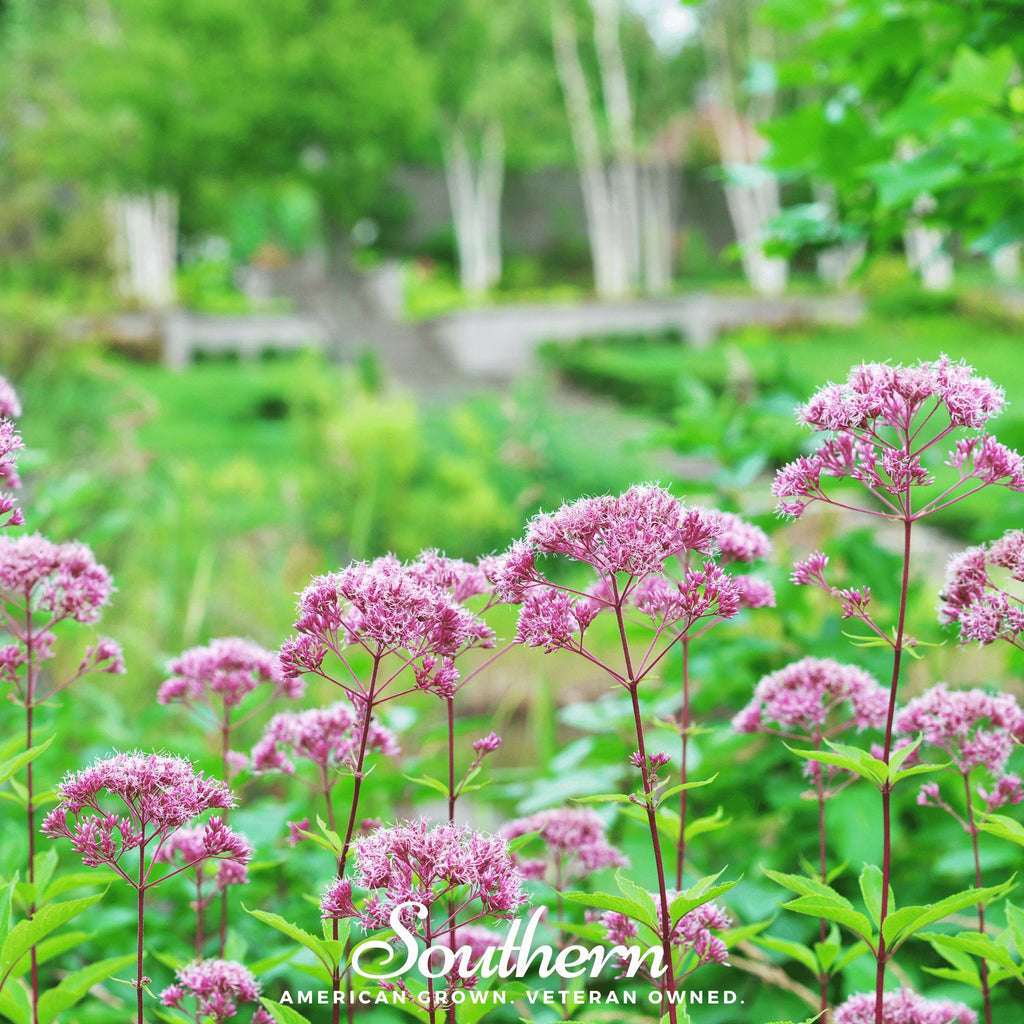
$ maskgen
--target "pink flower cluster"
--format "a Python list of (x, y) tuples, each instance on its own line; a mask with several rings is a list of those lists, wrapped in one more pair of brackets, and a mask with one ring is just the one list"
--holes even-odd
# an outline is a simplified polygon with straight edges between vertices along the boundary
[[(446, 920), (434, 929), (438, 934), (454, 922), (447, 907), (447, 896), (460, 888), (458, 907), (469, 915), (463, 926), (485, 917), (509, 918), (528, 901), (522, 887), (522, 877), (509, 854), (507, 841), (501, 836), (487, 836), (450, 823), (432, 827), (422, 821), (382, 828), (356, 842), (358, 867), (355, 884), (372, 892), (358, 916), (366, 928), (387, 928), (392, 910), (410, 902), (423, 904), (428, 910), (441, 905)], [(352, 916), (351, 883), (346, 879), (337, 879), (326, 892), (320, 905), (324, 919)], [(422, 927), (415, 915), (406, 912), (408, 926), (414, 930)]]
[[(1024, 714), (1015, 697), (1009, 694), (991, 694), (976, 688), (968, 690), (948, 690), (945, 684), (938, 684), (923, 695), (910, 701), (896, 717), (895, 728), (905, 734), (922, 734), (925, 741), (945, 751), (952, 759), (957, 769), (965, 775), (978, 768), (984, 768), (997, 782), (992, 791), (978, 788), (988, 810), (992, 811), (1007, 803), (1019, 803), (1024, 799), (1019, 776), (1004, 774), (1007, 762), (1014, 748), (1024, 740)], [(941, 807), (936, 784), (922, 786), (922, 803), (935, 803)]]
[(157, 695), (158, 704), (167, 704), (175, 701), (190, 704), (202, 702), (212, 707), (216, 702), (226, 707), (236, 707), (249, 694), (261, 686), (269, 688), (268, 699), (287, 698), (301, 698), (306, 690), (304, 680), (285, 676), (281, 671), (277, 656), (242, 638), (222, 638), (213, 640), (208, 646), (193, 647), (170, 664), (171, 677), (162, 684)]
[(989, 545), (972, 547), (954, 556), (949, 562), (939, 608), (940, 622), (958, 625), (961, 645), (975, 640), (984, 646), (1002, 638), (1016, 647), (1024, 647), (1024, 601), (994, 579), (991, 567), (1000, 567), (1012, 581), (1024, 582), (1024, 531), (1013, 530)]
[[(292, 758), (311, 761), (324, 773), (354, 767), (360, 739), (361, 719), (349, 704), (339, 702), (325, 708), (279, 713), (270, 720), (262, 737), (252, 750), (251, 766), (254, 771), (295, 774), (296, 768)], [(375, 750), (386, 756), (396, 756), (401, 752), (396, 738), (390, 729), (371, 721), (367, 737), (367, 748)]]
[[(763, 581), (727, 573), (710, 556), (718, 554), (722, 562), (750, 560), (768, 553), (770, 545), (764, 532), (733, 515), (687, 507), (666, 490), (652, 485), (633, 487), (621, 495), (582, 499), (551, 514), (541, 513), (530, 522), (524, 539), (515, 543), (490, 569), (497, 595), (504, 601), (523, 604), (517, 626), (517, 641), (550, 652), (561, 648), (583, 653), (584, 632), (602, 610), (629, 606), (650, 620), (659, 634), (668, 629), (670, 638), (684, 635), (703, 620), (708, 624), (733, 617), (743, 607), (759, 607), (775, 604), (771, 586)], [(583, 592), (552, 582), (537, 568), (536, 555), (561, 555), (591, 566), (598, 578)], [(665, 574), (669, 558), (679, 558), (683, 564), (680, 579)]]
[[(692, 954), (692, 961), (689, 965), (688, 973), (700, 966), (711, 963), (728, 964), (728, 949), (723, 940), (712, 932), (729, 928), (732, 923), (731, 917), (717, 904), (710, 901), (682, 916), (673, 926), (671, 944), (676, 951), (685, 955)], [(608, 940), (617, 945), (631, 946), (639, 933), (637, 922), (624, 914), (609, 911), (601, 915), (601, 922), (605, 927)], [(669, 891), (669, 903), (678, 893)]]
[[(458, 677), (453, 661), (458, 654), (472, 646), (492, 647), (494, 634), (481, 618), (460, 604), (449, 590), (437, 585), (438, 578), (451, 581), (458, 570), (439, 562), (435, 553), (410, 567), (389, 555), (369, 563), (355, 562), (339, 572), (315, 578), (301, 595), (295, 628), (298, 634), (281, 645), (281, 662), (284, 673), (295, 676), (309, 671), (339, 683), (355, 698), (363, 691), (359, 683), (333, 679), (322, 667), (329, 650), (344, 662), (344, 650), (353, 645), (361, 647), (377, 661), (393, 653), (409, 664), (418, 663), (417, 685), (427, 690), (436, 685), (449, 691)], [(474, 584), (466, 583), (463, 589), (473, 589)]]
[(91, 550), (85, 545), (75, 542), (57, 544), (37, 534), (0, 538), (0, 589), (5, 603), (28, 604), (46, 614), (49, 625), (65, 619), (72, 619), (81, 623), (95, 623), (101, 616), (101, 608), (107, 604), (114, 587), (109, 572), (96, 562)]
[[(222, 1024), (237, 1017), (240, 1003), (259, 1003), (260, 987), (249, 970), (235, 961), (214, 959), (194, 962), (175, 971), (176, 982), (161, 992), (160, 1004), (188, 1014), (191, 1020), (205, 1024)], [(273, 1018), (258, 1004), (249, 1024), (273, 1024)], [(190, 1011), (185, 1004), (187, 999), (195, 999), (194, 1010)]]
[[(857, 666), (842, 664), (834, 660), (807, 657), (765, 676), (757, 683), (752, 701), (732, 719), (732, 726), (738, 732), (780, 731), (785, 734), (832, 735), (854, 725), (859, 729), (880, 727), (885, 724), (889, 695), (871, 675)], [(826, 728), (831, 716), (845, 706), (847, 710), (843, 720)]]
[(540, 859), (518, 860), (519, 868), (524, 878), (543, 879), (551, 871), (553, 881), (556, 886), (608, 867), (623, 867), (628, 865), (628, 859), (607, 841), (607, 825), (594, 811), (583, 808), (558, 808), (539, 812), (510, 822), (501, 828), (501, 834), (510, 841), (530, 833), (539, 833), (536, 839), (546, 845), (545, 857)]
[[(194, 868), (200, 874), (209, 859), (207, 850), (210, 845), (206, 827), (187, 826), (179, 829), (167, 838), (154, 856), (154, 863), (178, 864), (181, 868)], [(241, 860), (235, 860), (225, 855), (217, 858), (217, 873), (214, 879), (214, 888), (218, 893), (231, 885), (248, 883), (248, 856)], [(239, 836), (239, 849), (245, 841)], [(248, 854), (248, 845), (244, 848)]]
[[(23, 446), (22, 440), (12, 421), (21, 415), (22, 410), (20, 402), (12, 386), (6, 378), (0, 377), (0, 438), (0, 484), (16, 490), (20, 485), (16, 467), (16, 459)], [(21, 510), (15, 507), (14, 496), (9, 492), (0, 492), (0, 526), (21, 525), (24, 521)]]
[(845, 385), (830, 384), (813, 396), (798, 412), (799, 421), (811, 428), (833, 434), (810, 455), (798, 459), (779, 470), (772, 487), (781, 512), (798, 517), (813, 500), (833, 502), (824, 489), (822, 477), (847, 478), (862, 484), (879, 502), (882, 510), (865, 508), (860, 511), (895, 518), (920, 518), (982, 487), (997, 483), (1024, 491), (1024, 463), (1019, 455), (985, 433), (957, 438), (945, 462), (959, 477), (930, 501), (917, 500), (912, 508), (907, 502), (907, 491), (935, 483), (933, 472), (922, 462), (925, 452), (958, 430), (979, 430), (1004, 407), (1004, 392), (989, 380), (975, 375), (972, 367), (942, 358), (909, 366), (874, 363), (853, 367)]
[[(234, 799), (225, 784), (198, 773), (187, 759), (134, 751), (98, 761), (76, 773), (69, 773), (57, 788), (58, 804), (46, 817), (40, 830), (47, 836), (68, 838), (87, 866), (109, 865), (132, 885), (139, 884), (118, 866), (126, 851), (151, 847), (155, 853), (177, 831), (210, 809), (234, 807)], [(218, 818), (213, 816), (205, 825), (202, 835), (203, 858), (223, 857), (246, 864), (252, 855), (248, 845)], [(143, 886), (155, 884), (147, 875)]]
[[(963, 1004), (948, 1000), (929, 1000), (909, 989), (904, 988), (884, 994), (882, 1024), (976, 1024), (977, 1015)], [(836, 1009), (833, 1016), (833, 1024), (876, 1024), (875, 1007), (876, 999), (875, 994), (862, 993), (852, 996)]]

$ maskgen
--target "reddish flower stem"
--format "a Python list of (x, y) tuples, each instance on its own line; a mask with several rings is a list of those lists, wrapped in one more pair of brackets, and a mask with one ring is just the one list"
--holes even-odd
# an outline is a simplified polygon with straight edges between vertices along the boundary
[[(222, 771), (221, 778), (227, 785), (229, 780), (228, 769), (228, 754), (230, 746), (230, 735), (231, 727), (228, 708), (225, 704), (223, 711), (223, 716), (221, 724), (221, 751)], [(219, 956), (223, 959), (225, 954), (228, 919), (228, 904), (227, 885), (221, 892), (219, 935)], [(222, 813), (223, 820), (227, 824), (228, 816), (228, 810), (224, 809)]]
[[(964, 782), (967, 813), (968, 831), (971, 836), (973, 849), (975, 872), (975, 884), (978, 889), (983, 887), (979, 850), (979, 832), (975, 819), (969, 779), (969, 772), (965, 771), (962, 774)], [(986, 1024), (992, 1024), (991, 997), (987, 962), (982, 956), (981, 961), (980, 974), (984, 1005)], [(979, 903), (977, 907), (979, 925), (978, 929), (980, 933), (985, 934), (985, 917), (983, 904)]]
[[(682, 677), (683, 699), (680, 722), (681, 738), (681, 783), (685, 785), (688, 779), (687, 763), (690, 728), (690, 697), (689, 636), (684, 636), (681, 642), (682, 654)], [(683, 889), (683, 879), (686, 843), (685, 835), (688, 791), (684, 788), (679, 795), (679, 836), (676, 871), (676, 889)]]
[[(454, 731), (454, 699), (450, 695), (446, 700), (447, 707), (448, 749), (448, 821), (454, 825), (455, 812), (457, 797), (455, 789), (455, 754)], [(454, 898), (450, 898), (448, 902), (449, 920), (449, 941), (452, 951), (456, 951), (456, 910)], [(450, 1004), (447, 1009), (446, 1018), (447, 1024), (455, 1024), (456, 1019), (454, 1004)]]
[[(895, 640), (893, 646), (893, 668), (886, 725), (883, 761), (888, 765), (891, 753), (893, 726), (902, 655), (909, 584), (912, 527), (913, 523), (910, 506), (909, 487), (904, 498), (904, 536), (903, 563), (898, 620)], [(885, 921), (888, 914), (888, 897), (891, 873), (891, 785), (887, 780), (881, 788), (883, 828), (883, 853), (881, 902), (879, 916), (879, 936), (876, 960), (875, 1024), (883, 1024), (883, 1005), (886, 965), (889, 958), (883, 933)]]
[(669, 1024), (677, 1024), (678, 1017), (676, 1005), (669, 994), (676, 992), (671, 944), (672, 924), (668, 901), (665, 873), (660, 843), (652, 785), (648, 768), (643, 722), (638, 699), (638, 684), (635, 680), (626, 632), (621, 600), (616, 593), (615, 609), (631, 699), (640, 758), (646, 811), (653, 850), (659, 890), (661, 943), (666, 973), (658, 985), (666, 995)]
[(145, 842), (139, 847), (139, 862), (137, 887), (137, 977), (136, 981), (137, 995), (137, 1024), (144, 1024), (144, 976), (143, 971), (145, 895), (146, 891), (145, 878)]
[[(36, 670), (34, 656), (34, 636), (32, 628), (31, 595), (26, 591), (25, 599), (26, 692), (25, 697), (26, 727), (26, 751), (31, 749), (33, 741), (33, 717), (36, 695)], [(33, 765), (30, 760), (26, 767), (26, 797), (28, 852), (28, 880), (31, 885), (35, 882), (34, 862), (35, 858), (34, 787)], [(37, 948), (34, 943), (30, 950), (31, 1008), (32, 1024), (38, 1024), (39, 981)], [(29, 919), (35, 914), (36, 904), (34, 899), (27, 910)]]
[[(374, 659), (369, 688), (365, 698), (359, 748), (354, 773), (353, 792), (346, 833), (338, 863), (337, 874), (339, 878), (343, 875), (346, 866), (358, 812), (358, 805), (373, 708), (375, 692), (382, 656), (378, 654)], [(340, 1023), (340, 1004), (335, 994), (341, 991), (341, 973), (339, 965), (333, 973), (332, 1023), (336, 1024)], [(350, 1022), (354, 1019), (354, 1007), (351, 999), (346, 999), (347, 1015)], [(339, 925), (336, 918), (333, 923), (333, 937), (336, 941), (339, 937)], [(351, 979), (346, 977), (346, 988), (350, 993)]]
[[(819, 871), (822, 883), (827, 883), (826, 813), (825, 808), (826, 802), (824, 780), (824, 766), (819, 763), (816, 781), (816, 795), (818, 814), (819, 854)], [(820, 995), (820, 1006), (823, 1021), (827, 1021), (827, 1016), (829, 1007), (828, 990), (829, 974), (825, 971), (821, 971), (818, 976)], [(828, 940), (828, 925), (825, 917), (819, 920), (819, 936), (822, 945)], [(820, 734), (815, 736), (814, 750), (820, 750), (822, 740)]]
[(202, 889), (202, 869), (201, 864), (197, 867), (196, 874), (196, 921), (195, 950), (196, 960), (202, 959), (203, 934), (203, 925), (202, 916), (203, 912)]

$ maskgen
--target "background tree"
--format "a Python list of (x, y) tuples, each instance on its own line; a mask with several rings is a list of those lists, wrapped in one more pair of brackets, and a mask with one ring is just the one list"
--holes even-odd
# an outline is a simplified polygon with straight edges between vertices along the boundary
[[(772, 0), (768, 8), (775, 26), (801, 42), (785, 73), (788, 82), (805, 90), (806, 102), (785, 116), (775, 117), (766, 130), (773, 144), (772, 164), (791, 173), (806, 174), (830, 187), (843, 228), (883, 248), (900, 238), (907, 226), (954, 233), (973, 250), (996, 255), (1012, 271), (1014, 248), (1024, 234), (1024, 203), (1018, 187), (1024, 170), (1024, 93), (1018, 56), (1024, 43), (1024, 26), (1018, 4), (1005, 0), (976, 4), (936, 4), (921, 0), (852, 0), (840, 7), (824, 0), (801, 3)], [(942, 256), (936, 238), (911, 230), (911, 246), (925, 239), (924, 257), (915, 256), (920, 268), (937, 265)], [(819, 241), (834, 229), (823, 223)], [(795, 222), (783, 219), (782, 228), (787, 232)]]

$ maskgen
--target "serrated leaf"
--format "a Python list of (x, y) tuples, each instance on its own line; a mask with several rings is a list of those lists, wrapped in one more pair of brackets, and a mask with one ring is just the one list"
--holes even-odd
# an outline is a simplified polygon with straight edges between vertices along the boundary
[(867, 952), (872, 951), (871, 947), (864, 941), (858, 940), (844, 953), (839, 958), (833, 966), (832, 973), (837, 975), (849, 964)]
[(243, 908), (247, 913), (297, 942), (315, 955), (329, 972), (335, 967), (336, 963), (332, 961), (323, 941), (314, 935), (287, 920), (279, 915), (259, 910), (251, 910), (243, 904)]
[(525, 833), (508, 842), (508, 849), (510, 853), (516, 853), (534, 839), (541, 836), (543, 829)]
[(86, 872), (74, 872), (58, 875), (49, 885), (42, 894), (41, 901), (47, 903), (66, 892), (79, 888), (97, 886), (107, 887), (118, 877), (112, 872), (99, 869)]
[(853, 904), (834, 889), (816, 878), (798, 875), (787, 874), (766, 869), (764, 873), (772, 880), (800, 896), (817, 896), (834, 902), (849, 909), (853, 909)]
[(818, 750), (804, 750), (785, 745), (792, 753), (809, 760), (813, 760), (840, 767), (872, 782), (876, 787), (880, 787), (886, 782), (888, 775), (888, 766), (882, 761), (872, 756), (867, 752), (855, 747), (826, 742), (830, 749), (826, 751)]
[(118, 971), (134, 963), (136, 959), (135, 955), (129, 954), (98, 961), (63, 978), (56, 987), (49, 989), (40, 996), (38, 1007), (39, 1024), (52, 1024), (60, 1013), (79, 1002), (93, 986), (102, 982)]
[[(707, 903), (730, 890), (738, 883), (739, 879), (713, 885), (701, 884), (707, 883), (709, 879), (702, 879), (701, 882), (673, 898), (670, 905), (670, 912), (673, 922), (678, 921), (682, 916)], [(721, 873), (715, 876), (708, 876), (716, 879)]]
[(713, 832), (726, 827), (732, 823), (732, 817), (725, 818), (723, 808), (720, 804), (713, 814), (698, 818), (688, 823), (684, 829), (685, 841), (688, 843), (697, 836)]
[(861, 938), (869, 941), (873, 936), (871, 924), (865, 915), (850, 908), (845, 907), (833, 901), (813, 896), (801, 896), (784, 904), (784, 908), (806, 915), (833, 921), (848, 928)]
[(978, 824), (980, 830), (1024, 847), (1024, 825), (1014, 819), (1004, 815), (993, 815), (983, 815)]
[(51, 736), (47, 740), (0, 763), (0, 784), (7, 782), (15, 773), (42, 754), (51, 744), (55, 738)]
[(290, 1007), (261, 996), (261, 1003), (274, 1019), (275, 1024), (310, 1024), (307, 1018)]
[(817, 958), (809, 948), (797, 942), (766, 936), (760, 936), (753, 940), (755, 944), (783, 955), (799, 963), (816, 976), (818, 969)]
[(449, 790), (447, 784), (441, 781), (425, 775), (416, 777), (405, 775), (404, 778), (415, 784), (425, 786), (439, 793), (447, 799), (449, 798)]
[[(36, 944), (36, 953), (37, 963), (41, 964), (81, 945), (83, 941), (92, 938), (93, 933), (76, 930), (68, 932), (61, 932), (47, 938)], [(22, 958), (10, 974), (11, 978), (21, 976), (30, 969), (31, 958)]]
[(997, 886), (966, 890), (929, 905), (905, 907), (888, 916), (882, 929), (887, 949), (891, 954), (915, 932), (956, 912), (981, 903), (986, 904), (1008, 892), (1014, 883), (1012, 878)]
[(621, 871), (617, 871), (615, 877), (616, 882), (622, 894), (627, 898), (643, 906), (647, 912), (647, 920), (657, 923), (660, 919), (660, 910), (656, 907), (654, 899), (648, 891), (624, 875)]
[(52, 903), (38, 909), (32, 918), (18, 923), (9, 933), (0, 947), (0, 971), (5, 976), (13, 969), (30, 948), (51, 932), (91, 907), (101, 899), (101, 895), (60, 903)]
[(1019, 977), (1023, 977), (1020, 966), (1015, 962), (1007, 949), (992, 940), (990, 936), (977, 932), (966, 931), (953, 935), (930, 933), (922, 933), (919, 937), (937, 949), (959, 950), (984, 959), (1005, 969)]
[(58, 855), (56, 849), (52, 846), (44, 852), (36, 855), (33, 862), (35, 883), (37, 892), (44, 893), (51, 880), (58, 863)]
[(922, 763), (903, 770), (890, 777), (893, 785), (902, 780), (914, 776), (942, 771), (948, 767), (951, 762), (940, 763), (942, 764), (930, 763)]
[(10, 928), (11, 918), (11, 908), (16, 887), (18, 883), (18, 872), (11, 879), (0, 891), (0, 947), (6, 938)]
[(977, 991), (981, 990), (980, 974), (976, 971), (969, 971), (964, 969), (948, 968), (936, 968), (924, 967), (925, 972), (936, 977), (973, 987)]
[(603, 893), (590, 893), (579, 891), (572, 891), (563, 894), (566, 899), (588, 906), (623, 914), (648, 926), (653, 930), (657, 931), (657, 920), (649, 914), (646, 906), (636, 901), (626, 897)]
[(1024, 911), (1007, 901), (1004, 905), (1007, 916), (1007, 921), (1011, 931), (1015, 947), (1019, 955), (1024, 956)]
[[(882, 887), (883, 878), (881, 870), (876, 865), (865, 865), (859, 878), (859, 884), (865, 905), (876, 927), (879, 925), (881, 915)], [(895, 911), (895, 903), (891, 885), (888, 890), (887, 915)]]
[(8, 985), (0, 988), (0, 1013), (14, 1024), (29, 1024), (31, 1013), (26, 993), (20, 985)]
[(679, 784), (659, 794), (658, 799), (659, 802), (679, 793), (692, 789), (706, 786), (714, 782), (718, 776), (718, 772), (716, 774), (707, 779)]

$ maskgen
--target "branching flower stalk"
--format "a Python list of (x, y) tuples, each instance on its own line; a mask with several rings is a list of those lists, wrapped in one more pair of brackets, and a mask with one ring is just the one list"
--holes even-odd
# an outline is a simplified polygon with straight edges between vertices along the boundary
[[(942, 797), (938, 783), (930, 782), (922, 784), (918, 799), (920, 805), (938, 807), (956, 819), (971, 839), (977, 888), (982, 889), (979, 836), (974, 805), (975, 790), (972, 786), (971, 775), (983, 770), (989, 778), (988, 788), (977, 786), (977, 793), (984, 803), (984, 813), (991, 813), (1005, 805), (1024, 802), (1020, 776), (1005, 771), (1013, 749), (1024, 740), (1024, 714), (1015, 697), (1009, 694), (990, 694), (980, 689), (948, 690), (944, 684), (938, 684), (923, 695), (909, 702), (896, 718), (896, 731), (914, 736), (921, 734), (925, 741), (945, 752), (951, 760), (949, 772), (959, 776), (965, 803), (964, 815), (959, 814)], [(991, 1000), (988, 965), (982, 957), (980, 976), (986, 1022), (992, 1022)], [(978, 932), (986, 933), (984, 906), (978, 904)]]
[[(304, 695), (305, 685), (303, 679), (283, 676), (276, 656), (251, 642), (240, 638), (214, 639), (208, 646), (190, 648), (170, 664), (170, 676), (159, 689), (156, 700), (160, 704), (180, 703), (200, 719), (217, 738), (221, 763), (221, 777), (230, 786), (246, 762), (245, 755), (232, 750), (232, 736), (240, 727), (281, 698), (298, 699)], [(219, 956), (223, 958), (226, 944), (228, 917), (227, 887), (221, 890), (219, 937)], [(199, 936), (202, 930), (201, 909), (197, 921)], [(197, 958), (203, 952), (197, 947)]]
[[(377, 707), (419, 689), (444, 697), (453, 693), (459, 677), (454, 658), (472, 646), (493, 646), (493, 631), (449, 592), (424, 578), (422, 567), (405, 565), (390, 555), (368, 563), (356, 562), (336, 573), (315, 578), (300, 597), (295, 636), (281, 645), (281, 665), (286, 676), (296, 677), (308, 672), (330, 681), (344, 692), (356, 717), (357, 737), (350, 764), (353, 783), (348, 819), (338, 855), (337, 878), (343, 877), (358, 817), (359, 802)], [(349, 656), (354, 652), (371, 659), (368, 679), (358, 674)], [(334, 970), (334, 993), (341, 992), (341, 971)], [(340, 1001), (333, 999), (333, 1022), (340, 1020)], [(404, 688), (398, 681), (411, 671), (413, 684)], [(326, 663), (328, 654), (333, 655), (341, 671)]]
[[(144, 993), (150, 980), (144, 973), (145, 931), (145, 903), (148, 892), (159, 884), (194, 867), (190, 859), (160, 875), (158, 865), (166, 862), (162, 854), (177, 832), (210, 809), (230, 809), (235, 800), (225, 784), (196, 772), (188, 760), (136, 751), (101, 760), (77, 773), (69, 773), (57, 788), (58, 805), (45, 817), (41, 831), (52, 838), (68, 838), (86, 866), (108, 866), (136, 892), (137, 918), (137, 970), (135, 984), (137, 999), (137, 1024), (144, 1024)], [(245, 866), (252, 857), (249, 845), (229, 828), (220, 817), (213, 816), (205, 823), (195, 849), (206, 860), (225, 859)]]
[[(37, 736), (36, 710), (46, 701), (91, 672), (123, 673), (124, 668), (119, 645), (105, 637), (88, 646), (76, 671), (70, 677), (44, 687), (41, 674), (43, 664), (55, 656), (56, 626), (68, 619), (90, 626), (99, 620), (113, 590), (111, 576), (85, 545), (74, 543), (56, 544), (36, 534), (17, 537), (0, 536), (0, 630), (12, 641), (0, 649), (0, 676), (10, 687), (10, 699), (24, 709), (25, 752), (30, 758), (25, 767), (25, 795), (27, 842), (27, 877), (31, 886), (35, 881), (36, 788), (32, 754)], [(37, 1012), (39, 986), (36, 951), (33, 945), (30, 961), (33, 1020)], [(35, 913), (36, 905), (33, 899), (28, 908), (29, 918)]]
[[(657, 822), (658, 794), (665, 784), (658, 773), (669, 761), (668, 754), (648, 752), (639, 690), (672, 648), (700, 624), (733, 617), (741, 608), (741, 586), (709, 557), (722, 530), (721, 516), (701, 509), (685, 507), (666, 490), (653, 486), (636, 486), (621, 495), (580, 500), (551, 514), (540, 514), (530, 523), (524, 540), (516, 542), (492, 572), (498, 597), (522, 605), (517, 624), (517, 641), (528, 646), (570, 651), (601, 669), (629, 694), (637, 745), (629, 763), (641, 772), (641, 788), (628, 798), (645, 809), (658, 885), (656, 901), (665, 974), (657, 983), (664, 993), (675, 992), (672, 946), (672, 927), (665, 862)], [(597, 576), (584, 591), (550, 579), (536, 565), (536, 555), (555, 555), (589, 566)], [(614, 664), (598, 655), (587, 642), (587, 629), (602, 612), (613, 617), (621, 656)], [(665, 575), (665, 561), (676, 556), (685, 561), (688, 553), (704, 556), (677, 581)], [(637, 616), (652, 633), (646, 642), (631, 641), (629, 623)], [(678, 1010), (668, 998), (668, 1017), (675, 1024)]]
[[(470, 930), (486, 919), (509, 919), (528, 901), (522, 887), (522, 877), (510, 857), (505, 838), (485, 835), (449, 823), (431, 828), (426, 822), (412, 822), (380, 829), (356, 842), (358, 868), (353, 884), (371, 892), (360, 912), (352, 899), (353, 880), (337, 878), (320, 901), (324, 920), (357, 919), (367, 931), (390, 927), (392, 914), (401, 907), (403, 925), (428, 947), (447, 936)], [(445, 977), (447, 989), (438, 992), (432, 976), (428, 973), (426, 1009), (431, 1024), (436, 1024), (439, 1014), (453, 1002), (447, 996), (454, 990), (475, 985), (475, 977), (463, 977), (456, 966), (458, 958), (453, 956), (451, 969)], [(409, 999), (413, 997), (401, 977), (392, 984)], [(419, 904), (422, 912), (415, 911), (409, 904)]]
[[(880, 728), (885, 724), (888, 706), (888, 694), (869, 673), (856, 666), (841, 664), (833, 660), (807, 657), (765, 676), (758, 682), (751, 702), (732, 719), (732, 726), (737, 732), (746, 734), (763, 733), (794, 741), (810, 742), (815, 751), (821, 751), (824, 743), (851, 729)], [(805, 764), (805, 773), (812, 780), (817, 808), (818, 842), (818, 870), (822, 883), (828, 882), (826, 802), (854, 780), (855, 776), (836, 767), (809, 759)], [(827, 1013), (829, 975), (822, 971), (818, 976), (821, 1013)], [(824, 944), (828, 937), (828, 922), (822, 917), (819, 923), (819, 939)], [(845, 781), (836, 782), (844, 774)]]
[[(681, 782), (683, 786), (679, 793), (679, 837), (676, 860), (676, 889), (682, 889), (687, 843), (686, 835), (689, 789), (686, 785), (689, 781), (688, 768), (692, 730), (691, 709), (692, 684), (690, 654), (691, 644), (724, 619), (717, 619), (703, 624), (698, 628), (686, 631), (680, 638), (681, 658), (682, 702), (678, 717), (681, 745)], [(715, 540), (720, 565), (735, 562), (748, 563), (769, 557), (772, 549), (771, 543), (764, 531), (733, 514), (717, 512), (721, 529)], [(774, 590), (770, 584), (753, 576), (739, 574), (734, 577), (740, 588), (742, 605), (747, 608), (775, 607)], [(688, 551), (681, 560), (683, 575), (689, 570), (692, 553)]]
[[(1020, 456), (984, 431), (985, 424), (1003, 408), (1004, 392), (987, 379), (975, 376), (972, 368), (944, 357), (907, 367), (865, 363), (852, 369), (845, 385), (827, 385), (798, 411), (802, 424), (831, 435), (812, 453), (780, 469), (772, 486), (782, 512), (797, 517), (814, 500), (902, 524), (902, 566), (895, 623), (890, 633), (881, 627), (872, 613), (870, 588), (837, 589), (824, 578), (828, 558), (819, 552), (794, 568), (793, 582), (822, 589), (841, 602), (843, 618), (857, 619), (871, 631), (864, 643), (890, 647), (893, 659), (882, 759), (888, 766), (893, 749), (893, 729), (903, 652), (918, 645), (906, 630), (913, 524), (994, 483), (1024, 491), (1024, 466)], [(888, 894), (891, 875), (891, 781), (880, 784), (882, 808), (882, 880), (878, 946), (876, 950), (875, 1024), (883, 1024), (886, 968), (889, 960), (883, 929), (889, 911)], [(858, 504), (859, 498), (829, 493), (823, 478), (850, 479), (869, 495), (869, 504)], [(933, 466), (932, 454), (952, 442), (943, 466)]]

